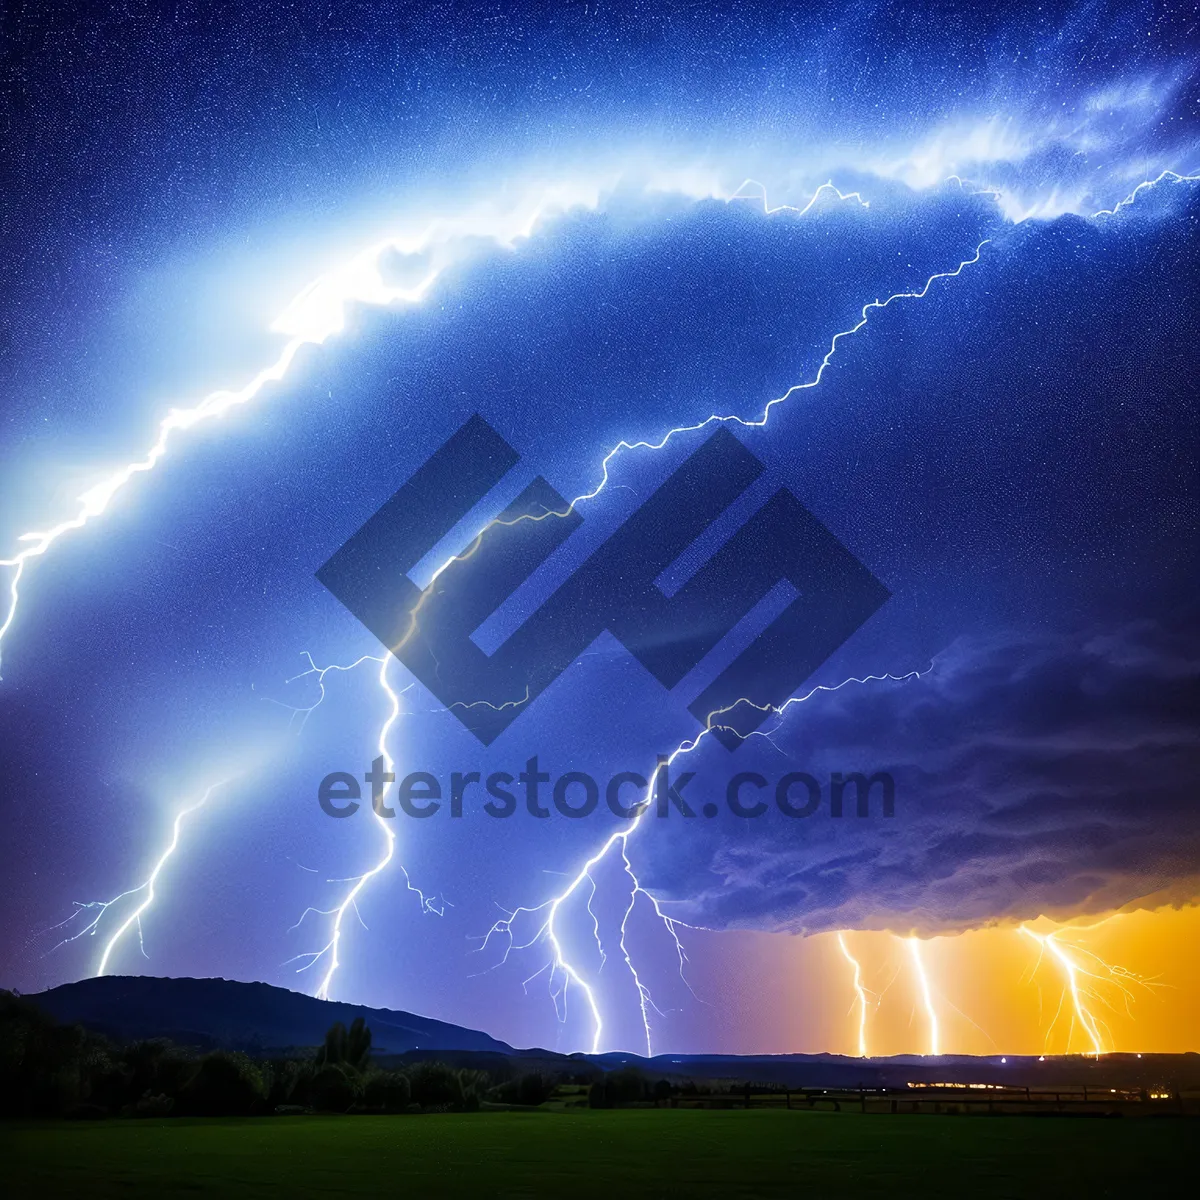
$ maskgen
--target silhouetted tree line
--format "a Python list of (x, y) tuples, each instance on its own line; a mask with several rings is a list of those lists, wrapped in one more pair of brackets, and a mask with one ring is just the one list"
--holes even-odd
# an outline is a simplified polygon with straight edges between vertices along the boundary
[(485, 1099), (514, 1104), (540, 1104), (549, 1097), (557, 1081), (541, 1074), (528, 1074), (494, 1085), (489, 1073), (428, 1060), (397, 1070), (384, 1070), (370, 1063), (371, 1033), (360, 1017), (349, 1028), (335, 1023), (313, 1057), (259, 1060), (233, 1051), (195, 1052), (162, 1038), (120, 1045), (79, 1026), (63, 1026), (29, 1002), (0, 990), (0, 1117), (231, 1116), (309, 1111), (338, 1112), (428, 1112), (477, 1110)]
[(669, 1102), (678, 1089), (665, 1079), (652, 1081), (636, 1068), (626, 1067), (595, 1080), (588, 1090), (588, 1105), (593, 1108), (613, 1108), (625, 1105), (661, 1105)]

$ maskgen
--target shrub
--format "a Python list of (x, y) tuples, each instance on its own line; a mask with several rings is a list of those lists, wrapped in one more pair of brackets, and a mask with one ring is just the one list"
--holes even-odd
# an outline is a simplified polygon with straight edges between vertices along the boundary
[(224, 1116), (247, 1115), (261, 1107), (267, 1095), (261, 1073), (255, 1063), (242, 1053), (215, 1051), (203, 1057), (191, 1077), (182, 1088), (179, 1095), (180, 1110), (191, 1115), (210, 1116)]
[(319, 1111), (344, 1113), (357, 1101), (361, 1088), (361, 1081), (352, 1070), (341, 1064), (327, 1063), (314, 1072), (309, 1088), (310, 1104)]
[(146, 1092), (140, 1099), (133, 1104), (126, 1107), (122, 1114), (136, 1118), (163, 1118), (169, 1116), (174, 1107), (174, 1100), (169, 1096), (162, 1094), (153, 1094)]
[(417, 1064), (410, 1073), (410, 1080), (412, 1099), (428, 1111), (439, 1106), (455, 1108), (461, 1107), (464, 1099), (462, 1082), (457, 1072), (444, 1063), (434, 1061)]
[(107, 1109), (100, 1105), (89, 1103), (82, 1103), (68, 1107), (63, 1113), (64, 1118), (72, 1120), (92, 1120), (106, 1118), (109, 1114)]
[(376, 1071), (367, 1077), (365, 1081), (363, 1100), (368, 1108), (396, 1112), (403, 1111), (410, 1102), (411, 1090), (409, 1078), (403, 1072), (385, 1071)]
[(555, 1080), (547, 1076), (534, 1072), (522, 1075), (493, 1089), (491, 1093), (492, 1098), (503, 1103), (532, 1106), (540, 1105), (550, 1098), (556, 1085)]

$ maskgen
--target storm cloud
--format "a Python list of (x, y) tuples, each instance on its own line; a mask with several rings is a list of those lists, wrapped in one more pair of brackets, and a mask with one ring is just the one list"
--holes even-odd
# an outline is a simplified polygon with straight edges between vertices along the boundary
[(1144, 901), (1181, 902), (1194, 898), (1200, 873), (1200, 810), (1195, 789), (1200, 773), (1200, 656), (1194, 636), (1143, 621), (1107, 631), (965, 639), (955, 642), (916, 680), (850, 686), (835, 694), (820, 694), (784, 715), (777, 735), (737, 769), (769, 770), (776, 747), (820, 780), (833, 771), (889, 771), (896, 780), (895, 816), (884, 818), (877, 801), (864, 819), (850, 802), (841, 820), (824, 811), (802, 821), (771, 811), (761, 819), (690, 823), (683, 838), (647, 837), (638, 847), (653, 863), (655, 888), (676, 901), (676, 914), (702, 925), (810, 932), (846, 928), (947, 933), (998, 921), (1094, 914)]

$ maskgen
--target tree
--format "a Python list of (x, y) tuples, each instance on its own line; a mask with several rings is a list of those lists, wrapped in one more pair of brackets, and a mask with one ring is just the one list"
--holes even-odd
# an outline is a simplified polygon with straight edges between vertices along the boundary
[(517, 1082), (517, 1103), (532, 1106), (540, 1105), (549, 1098), (553, 1091), (555, 1085), (552, 1079), (535, 1072), (522, 1075)]
[(462, 1107), (469, 1111), (478, 1111), (483, 1098), (487, 1093), (491, 1085), (491, 1076), (485, 1071), (465, 1068), (458, 1071), (458, 1076), (462, 1094)]
[(554, 1077), (537, 1072), (530, 1072), (504, 1082), (495, 1087), (491, 1093), (493, 1099), (503, 1103), (530, 1106), (538, 1106), (551, 1097), (557, 1083)]
[(318, 1049), (315, 1064), (319, 1067), (326, 1065), (345, 1065), (360, 1073), (368, 1066), (372, 1036), (362, 1017), (354, 1019), (348, 1033), (343, 1023), (335, 1022), (327, 1032), (323, 1046)]
[(372, 1039), (371, 1031), (366, 1025), (364, 1019), (360, 1017), (353, 1021), (348, 1034), (345, 1062), (360, 1074), (366, 1069), (370, 1055)]

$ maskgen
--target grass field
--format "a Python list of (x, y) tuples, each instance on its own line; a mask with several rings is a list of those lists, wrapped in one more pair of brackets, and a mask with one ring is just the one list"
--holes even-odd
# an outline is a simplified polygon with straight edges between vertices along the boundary
[(285, 1117), (246, 1119), (25, 1123), (0, 1126), (0, 1181), (8, 1197), (200, 1195), (243, 1196), (396, 1195), (406, 1197), (581, 1197), (706, 1196), (739, 1197), (880, 1195), (938, 1197), (1124, 1196), (1172, 1178), (1183, 1182), (1195, 1167), (1195, 1124), (1184, 1119), (1005, 1118), (859, 1115), (777, 1111), (627, 1110), (384, 1117)]

